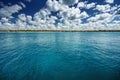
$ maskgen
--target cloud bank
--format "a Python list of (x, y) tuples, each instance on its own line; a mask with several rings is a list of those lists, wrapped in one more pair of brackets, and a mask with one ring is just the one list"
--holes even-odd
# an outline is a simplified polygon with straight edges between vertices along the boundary
[[(120, 5), (110, 5), (115, 2), (113, 1), (115, 0), (105, 0), (106, 4), (104, 4), (102, 5), (95, 2), (90, 3), (85, 1), (73, 0), (47, 0), (46, 5), (45, 7), (41, 9), (32, 16), (30, 15), (23, 14), (19, 14), (17, 18), (16, 19), (13, 15), (14, 13), (18, 13), (21, 10), (26, 7), (24, 3), (21, 2), (17, 4), (13, 5), (4, 5), (0, 10), (0, 30), (120, 30), (120, 22), (119, 15), (116, 15), (120, 8)], [(88, 11), (89, 9), (92, 13), (91, 15)], [(15, 21), (14, 22), (11, 20), (15, 19)], [(29, 0), (27, 1), (31, 2), (31, 0)]]

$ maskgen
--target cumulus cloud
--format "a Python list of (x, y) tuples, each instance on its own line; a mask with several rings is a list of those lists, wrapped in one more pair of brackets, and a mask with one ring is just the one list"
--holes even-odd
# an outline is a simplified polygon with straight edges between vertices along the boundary
[[(101, 5), (94, 2), (90, 3), (86, 2), (87, 1), (83, 2), (78, 0), (47, 0), (46, 5), (47, 6), (39, 10), (41, 11), (36, 12), (33, 16), (24, 14), (19, 14), (17, 19), (16, 19), (14, 23), (13, 24), (9, 17), (13, 14), (17, 12), (23, 8), (26, 7), (24, 4), (20, 3), (15, 7), (20, 7), (18, 8), (17, 9), (12, 6), (16, 6), (14, 5), (1, 8), (0, 14), (2, 18), (0, 20), (0, 29), (4, 29), (29, 30), (39, 30), (37, 29), (44, 30), (107, 30), (120, 29), (119, 24), (120, 26), (120, 21), (118, 20), (114, 20), (115, 16), (116, 12), (117, 13), (120, 6), (118, 5), (112, 6), (109, 4), (107, 4)], [(94, 11), (98, 13), (96, 14), (95, 15), (93, 11), (93, 13), (94, 15), (89, 14), (86, 10), (89, 10), (87, 9)], [(9, 9), (13, 9), (13, 12), (9, 12), (8, 8)], [(6, 10), (6, 13), (10, 13), (9, 14), (5, 14), (1, 12), (5, 12)], [(55, 15), (51, 14), (54, 12), (57, 14)], [(76, 4), (76, 6), (73, 5)], [(3, 11), (1, 10), (2, 8), (3, 10)], [(83, 22), (86, 21), (86, 23)], [(14, 8), (11, 8), (12, 7)]]
[(105, 0), (106, 3), (110, 3), (110, 4), (115, 2), (113, 1), (115, 0)]
[(95, 7), (96, 3), (93, 2), (88, 4), (87, 3), (86, 8), (89, 9)]
[(104, 5), (98, 5), (96, 6), (96, 10), (103, 12), (109, 12), (111, 8), (112, 7), (108, 4)]
[(90, 16), (86, 13), (88, 12), (83, 11), (85, 12), (83, 12), (80, 14), (80, 18), (83, 19), (88, 17)]
[(6, 17), (2, 18), (1, 18), (0, 22), (4, 23), (7, 22), (8, 22), (8, 18), (4, 18)]
[(47, 4), (48, 9), (51, 11), (57, 11), (61, 10), (61, 6), (62, 7), (60, 3), (58, 1), (54, 0), (48, 0), (46, 4)]
[(79, 0), (61, 0), (59, 1), (63, 4), (69, 5), (73, 5), (79, 2)]
[(79, 8), (85, 8), (86, 4), (85, 2), (79, 2), (77, 6)]
[(84, 2), (79, 2), (77, 6), (79, 8), (83, 8), (87, 9), (94, 8), (96, 4), (97, 3), (91, 2), (93, 3), (87, 3), (86, 1)]
[(20, 6), (25, 4), (21, 3), (21, 5), (19, 5), (17, 4), (11, 6), (7, 6), (7, 5), (0, 9), (0, 17), (8, 17), (8, 18), (12, 17), (12, 14), (19, 12), (21, 10), (23, 10), (21, 9), (26, 6), (24, 6), (22, 7), (22, 6)]
[(73, 19), (80, 18), (80, 12), (79, 8), (77, 8), (71, 7), (73, 8), (68, 8), (60, 12), (59, 16), (63, 18), (69, 19)]
[(101, 22), (99, 21), (103, 22), (107, 22), (105, 23), (109, 22), (109, 21), (112, 16), (111, 14), (107, 13), (101, 13), (103, 14), (98, 14), (93, 17), (91, 17), (87, 20), (93, 22)]

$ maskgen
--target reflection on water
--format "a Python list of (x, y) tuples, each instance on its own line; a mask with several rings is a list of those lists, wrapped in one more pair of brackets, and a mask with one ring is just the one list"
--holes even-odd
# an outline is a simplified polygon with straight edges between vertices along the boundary
[(0, 80), (120, 80), (120, 33), (118, 32), (113, 32), (115, 33), (109, 32), (84, 32), (86, 33), (80, 32), (73, 32), (75, 33), (69, 32), (46, 32), (44, 33), (0, 33)]

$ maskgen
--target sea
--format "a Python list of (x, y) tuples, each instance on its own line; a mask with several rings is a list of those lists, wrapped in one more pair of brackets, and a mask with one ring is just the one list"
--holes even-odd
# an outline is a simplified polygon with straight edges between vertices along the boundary
[(0, 80), (120, 80), (120, 32), (1, 32), (0, 35)]

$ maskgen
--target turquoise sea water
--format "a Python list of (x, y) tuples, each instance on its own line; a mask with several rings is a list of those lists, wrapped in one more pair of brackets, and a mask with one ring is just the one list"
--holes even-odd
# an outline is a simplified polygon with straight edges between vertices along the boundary
[(118, 32), (42, 32), (38, 33), (0, 33), (0, 80), (120, 80), (120, 33)]

